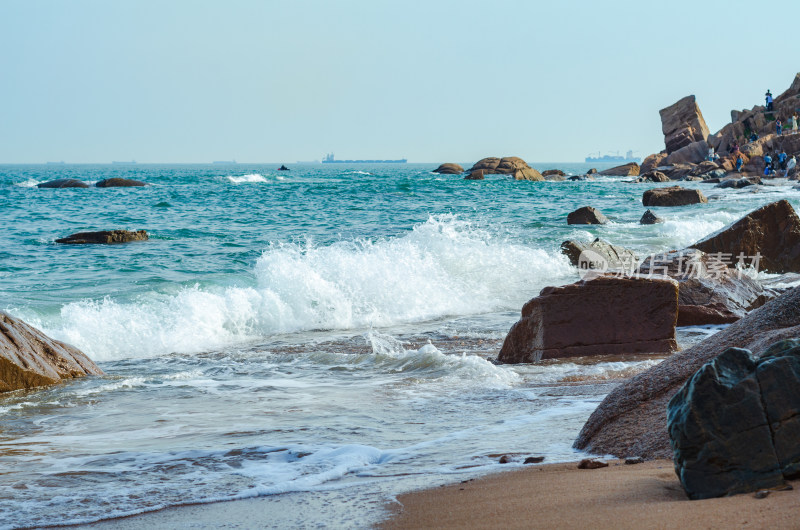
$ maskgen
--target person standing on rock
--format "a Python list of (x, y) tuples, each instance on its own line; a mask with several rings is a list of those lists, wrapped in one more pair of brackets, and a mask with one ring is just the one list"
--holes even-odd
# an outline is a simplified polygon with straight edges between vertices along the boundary
[(796, 114), (792, 116), (791, 120), (791, 124), (792, 134), (796, 134), (798, 131), (798, 118)]
[(787, 162), (786, 167), (786, 169), (784, 173), (784, 177), (788, 177), (788, 173), (792, 171), (795, 167), (797, 163), (796, 159), (794, 155), (792, 155)]
[(738, 156), (736, 160), (736, 169), (737, 173), (741, 173), (741, 172), (743, 165), (743, 158), (740, 156)]
[(709, 147), (708, 152), (707, 161), (712, 162), (714, 159), (715, 152), (713, 147)]
[(773, 98), (771, 93), (769, 89), (765, 94), (766, 104), (766, 111), (768, 112), (772, 112), (773, 110)]
[(782, 124), (780, 119), (777, 119), (776, 122), (776, 133), (778, 136), (782, 135)]
[(765, 165), (764, 173), (763, 173), (765, 177), (770, 175), (770, 174), (772, 167), (772, 158), (768, 152), (763, 158)]
[(785, 151), (786, 150), (782, 150), (780, 154), (778, 156), (778, 162), (781, 170), (782, 169), (786, 169), (786, 165), (787, 155)]

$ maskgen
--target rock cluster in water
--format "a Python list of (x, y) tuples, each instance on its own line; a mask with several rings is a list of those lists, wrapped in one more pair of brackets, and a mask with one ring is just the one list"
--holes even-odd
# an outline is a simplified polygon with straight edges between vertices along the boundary
[(135, 241), (145, 241), (149, 239), (148, 233), (144, 230), (133, 231), (119, 230), (111, 231), (82, 232), (73, 234), (65, 238), (56, 239), (54, 242), (64, 244), (114, 244), (127, 243)]

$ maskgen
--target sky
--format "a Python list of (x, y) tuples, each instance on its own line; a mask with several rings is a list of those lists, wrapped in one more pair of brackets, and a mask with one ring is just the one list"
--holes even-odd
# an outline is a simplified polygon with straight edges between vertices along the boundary
[[(582, 161), (587, 154), (633, 151), (641, 157), (664, 149), (658, 110), (694, 93), (712, 133), (730, 121), (730, 110), (761, 105), (767, 88), (777, 95), (788, 87), (800, 69), (800, 32), (795, 24), (800, 6), (796, 0), (766, 2), (674, 0), (670, 2), (560, 0), (556, 1), (424, 1), (116, 0), (0, 0), (0, 163), (137, 161), (141, 163), (206, 162), (217, 160), (290, 163), (320, 159), (331, 151), (340, 159), (406, 157), (412, 163), (473, 162), (486, 156), (519, 156), (528, 161)], [(763, 13), (775, 13), (772, 31)]]

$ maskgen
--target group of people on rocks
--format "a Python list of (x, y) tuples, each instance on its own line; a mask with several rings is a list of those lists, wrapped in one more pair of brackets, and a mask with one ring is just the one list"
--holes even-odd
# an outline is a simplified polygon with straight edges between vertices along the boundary
[[(793, 115), (788, 118), (785, 128), (779, 117), (776, 117), (776, 135), (782, 135), (784, 130), (791, 131), (791, 134), (796, 134), (798, 131), (798, 118), (795, 112)], [(774, 99), (769, 89), (765, 94), (766, 106), (765, 111), (769, 113), (774, 112)], [(753, 132), (750, 139), (752, 141), (758, 138), (757, 133)]]
[[(779, 154), (777, 151), (773, 153), (766, 153), (763, 158), (765, 163), (764, 175), (765, 177), (778, 176), (779, 172), (783, 170), (783, 176), (787, 176), (790, 171), (796, 166), (797, 162), (795, 157), (793, 154), (790, 158), (783, 149)], [(737, 171), (740, 171), (740, 167), (737, 159)]]

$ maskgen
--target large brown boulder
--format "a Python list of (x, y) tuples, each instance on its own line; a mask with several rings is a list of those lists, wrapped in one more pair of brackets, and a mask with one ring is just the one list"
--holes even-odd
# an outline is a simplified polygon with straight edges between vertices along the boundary
[(485, 170), (487, 174), (514, 174), (517, 170), (529, 168), (528, 164), (522, 159), (518, 157), (506, 157), (502, 158), (494, 157), (487, 157), (477, 162), (470, 170), (470, 172), (478, 170)]
[(759, 256), (757, 270), (775, 273), (800, 272), (800, 219), (789, 202), (784, 199), (761, 207), (725, 228), (692, 245), (692, 247), (710, 254), (715, 253), (722, 253), (731, 257), (730, 266), (735, 266), (741, 255), (748, 266), (752, 264), (754, 257)]
[(452, 163), (443, 163), (438, 168), (433, 171), (434, 173), (445, 174), (460, 174), (464, 173), (464, 168), (458, 164)]
[(599, 210), (590, 206), (585, 206), (568, 214), (567, 219), (568, 224), (605, 224), (609, 221), (603, 213)]
[(677, 315), (678, 283), (668, 278), (621, 277), (605, 275), (561, 287), (547, 287), (523, 306), (521, 319), (513, 325), (504, 341), (497, 361), (504, 363), (528, 363), (546, 359), (593, 355), (647, 353), (668, 353), (677, 349), (674, 334)]
[(646, 157), (643, 161), (640, 167), (640, 174), (647, 173), (654, 170), (663, 165), (665, 165), (664, 162), (668, 156), (666, 152), (662, 152), (660, 153), (652, 154)]
[(484, 169), (480, 169), (478, 170), (473, 170), (468, 173), (463, 179), (470, 180), (483, 180), (488, 171)]
[(562, 171), (558, 169), (550, 169), (542, 172), (542, 176), (546, 177), (553, 176), (557, 176), (564, 177), (566, 174)]
[(67, 244), (113, 244), (126, 243), (136, 241), (146, 241), (149, 237), (145, 230), (133, 231), (117, 230), (111, 231), (84, 232), (73, 234), (65, 238), (55, 240), (56, 243)]
[(661, 110), (660, 113), (667, 154), (671, 154), (676, 151), (695, 142), (706, 141), (709, 135), (709, 131), (695, 99), (695, 95), (684, 97), (674, 104)]
[(597, 454), (612, 454), (621, 457), (636, 455), (646, 458), (672, 458), (667, 429), (666, 411), (668, 402), (683, 384), (704, 364), (731, 347), (746, 348), (759, 355), (776, 341), (800, 336), (800, 288), (795, 288), (750, 313), (740, 320), (691, 348), (671, 356), (653, 368), (635, 376), (616, 387), (600, 404), (583, 427), (574, 445), (578, 449), (587, 450)]
[(546, 180), (538, 170), (529, 167), (527, 168), (522, 168), (518, 169), (513, 172), (513, 176), (515, 180), (542, 181)]
[(730, 323), (739, 320), (749, 311), (763, 304), (768, 297), (761, 285), (749, 276), (736, 269), (729, 269), (726, 262), (722, 261), (719, 256), (711, 256), (695, 249), (681, 250), (648, 256), (640, 265), (638, 272), (643, 275), (666, 275), (679, 282), (679, 291), (678, 326), (689, 326)]
[(626, 164), (605, 170), (600, 172), (599, 174), (605, 176), (638, 176), (640, 172), (640, 166), (635, 161), (630, 163)]
[(0, 393), (58, 383), (62, 380), (90, 375), (99, 375), (103, 373), (92, 361), (76, 348), (50, 338), (38, 330), (0, 310)]
[(677, 186), (657, 188), (650, 189), (644, 192), (642, 202), (645, 207), (658, 206), (669, 206), (667, 207), (681, 206), (709, 202), (704, 194), (698, 190), (692, 189), (688, 189)]

